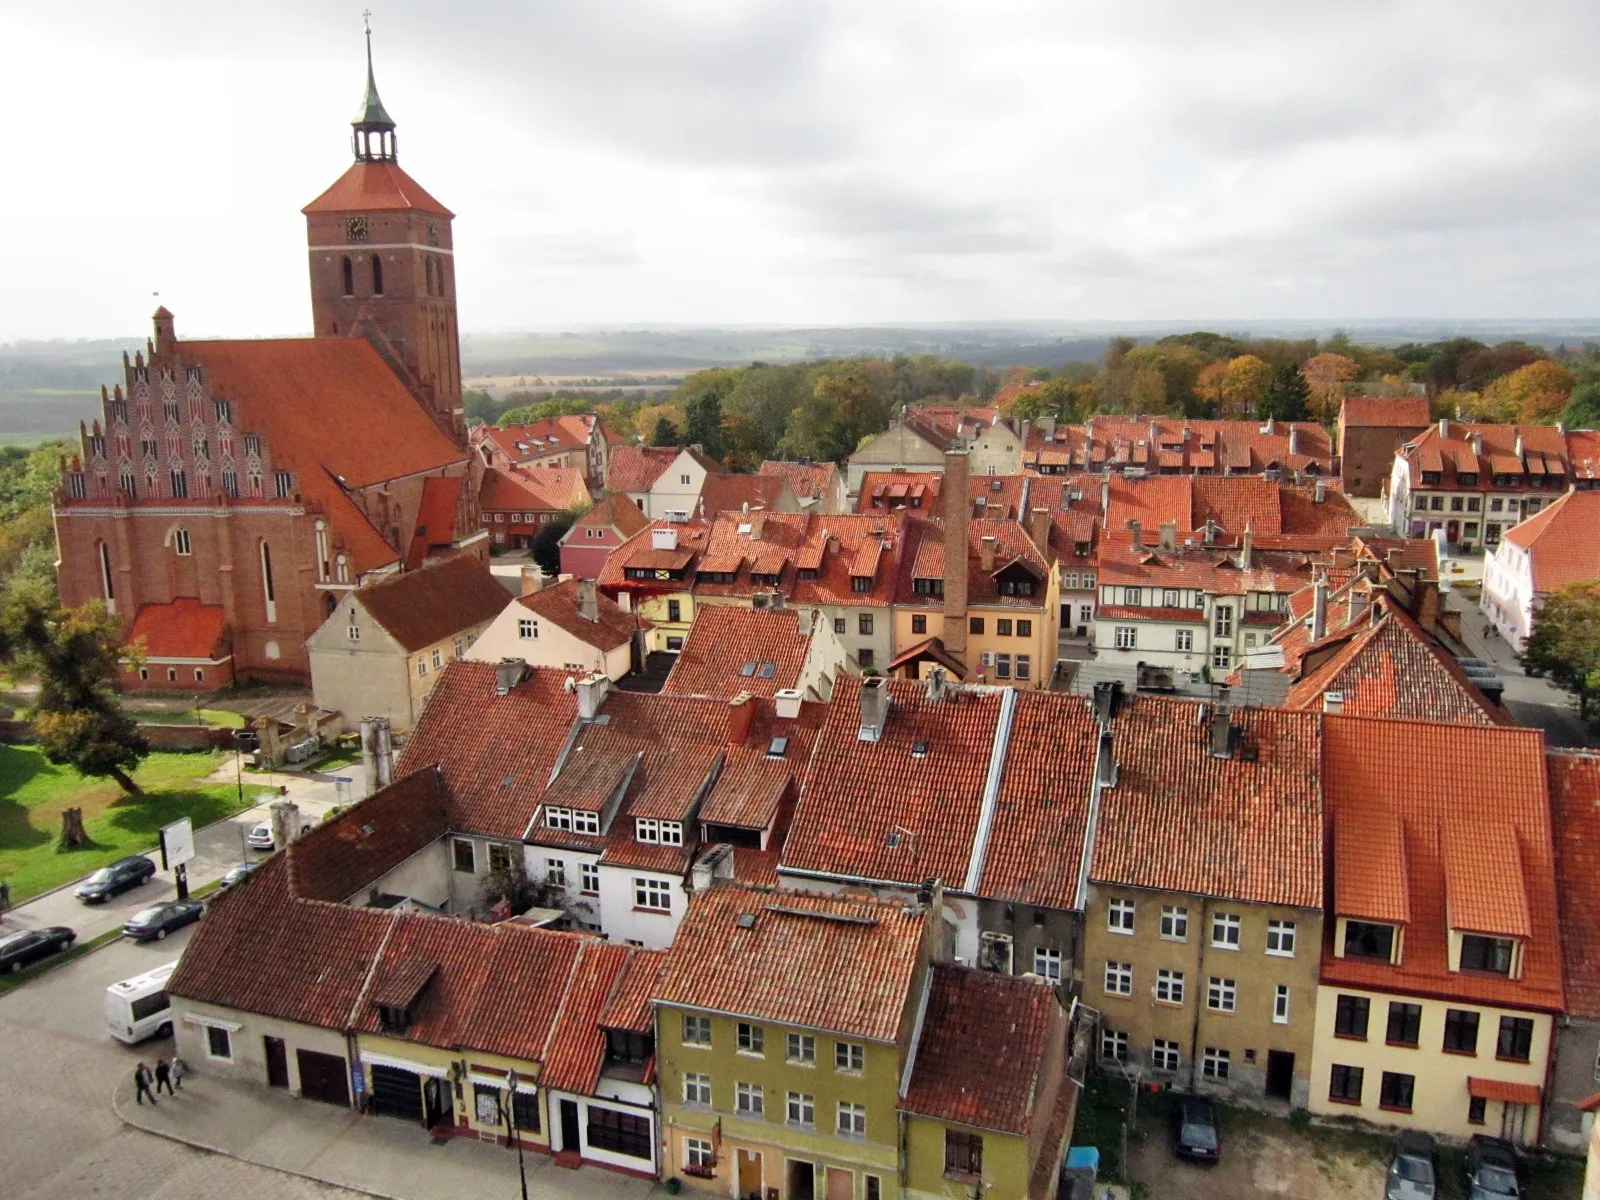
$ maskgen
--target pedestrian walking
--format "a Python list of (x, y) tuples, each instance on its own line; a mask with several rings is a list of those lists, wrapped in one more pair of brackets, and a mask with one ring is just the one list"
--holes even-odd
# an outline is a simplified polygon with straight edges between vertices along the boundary
[(141, 1061), (136, 1067), (134, 1078), (136, 1089), (136, 1099), (138, 1104), (142, 1105), (147, 1097), (152, 1105), (156, 1105), (157, 1101), (151, 1089), (152, 1076), (149, 1068)]
[(4, 881), (0, 881), (0, 914), (10, 909), (10, 892), (9, 883)]
[(175, 1089), (181, 1090), (182, 1080), (188, 1072), (187, 1063), (180, 1057), (174, 1056), (171, 1065), (171, 1076)]
[(163, 1058), (158, 1058), (154, 1072), (155, 1084), (155, 1093), (159, 1094), (160, 1090), (165, 1087), (169, 1095), (174, 1094), (171, 1078), (171, 1072), (168, 1062)]

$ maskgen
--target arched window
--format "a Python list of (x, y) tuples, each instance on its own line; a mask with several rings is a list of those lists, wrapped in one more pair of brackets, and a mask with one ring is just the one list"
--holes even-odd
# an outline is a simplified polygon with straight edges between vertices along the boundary
[(260, 555), (266, 614), (268, 622), (276, 622), (276, 608), (275, 589), (271, 556), (269, 545), (263, 540), (260, 544)]
[(349, 564), (346, 555), (338, 555), (336, 562), (336, 577), (338, 582), (343, 583), (349, 582)]
[(320, 582), (327, 582), (329, 575), (330, 560), (328, 531), (325, 522), (317, 521), (315, 525), (315, 539), (316, 545), (318, 578)]
[(186, 528), (177, 527), (172, 532), (170, 541), (177, 555), (181, 557), (191, 556), (192, 551), (191, 540), (189, 532)]
[(115, 614), (116, 608), (112, 570), (108, 545), (102, 541), (98, 546), (100, 567), (102, 579), (103, 596), (108, 613)]
[(425, 280), (426, 294), (433, 295), (435, 290), (434, 283), (434, 263), (431, 256), (425, 256)]
[(384, 294), (383, 275), (380, 255), (374, 254), (371, 260), (373, 284), (373, 295), (380, 296)]
[(344, 295), (348, 297), (354, 295), (353, 263), (349, 256), (343, 256), (342, 261), (342, 278)]

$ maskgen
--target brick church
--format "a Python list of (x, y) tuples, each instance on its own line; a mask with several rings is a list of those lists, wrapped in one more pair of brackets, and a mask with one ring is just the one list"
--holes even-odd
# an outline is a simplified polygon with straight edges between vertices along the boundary
[(103, 417), (82, 431), (81, 455), (68, 463), (55, 506), (60, 596), (70, 606), (100, 598), (121, 621), (130, 643), (142, 640), (147, 661), (125, 674), (128, 687), (200, 692), (236, 681), (308, 682), (307, 638), (357, 585), (458, 553), (488, 557), (471, 488), (463, 416), (450, 212), (398, 167), (395, 128), (374, 86), (369, 35), (366, 96), (353, 126), (354, 164), (306, 209), (314, 337), (226, 341), (179, 341), (172, 313), (160, 307), (146, 351), (124, 359), (124, 381), (103, 398)]

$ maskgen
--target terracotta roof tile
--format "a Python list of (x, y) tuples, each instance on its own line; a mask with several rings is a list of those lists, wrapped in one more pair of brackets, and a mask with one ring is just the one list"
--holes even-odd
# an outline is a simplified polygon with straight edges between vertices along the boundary
[(1600, 1017), (1600, 757), (1592, 752), (1551, 749), (1547, 753), (1560, 908), (1561, 930), (1568, 1010), (1572, 1015), (1589, 1018)]
[[(756, 591), (770, 590), (772, 585), (751, 580), (752, 564), (761, 557), (767, 566), (781, 560), (785, 563), (778, 588), (795, 608), (815, 604), (885, 607), (894, 602), (897, 557), (905, 543), (906, 518), (902, 515), (877, 516), (767, 513), (757, 522), (732, 513), (717, 516), (704, 549), (707, 556), (725, 561), (737, 557), (745, 561), (733, 583), (715, 582), (701, 578), (694, 583), (695, 596), (744, 598)], [(860, 593), (852, 587), (852, 572), (870, 567), (874, 570), (872, 590)], [(799, 578), (801, 570), (815, 572), (815, 578)], [(871, 549), (868, 543), (887, 543), (887, 548)]]
[(297, 896), (343, 904), (397, 865), (443, 836), (448, 827), (444, 780), (431, 765), (409, 773), (357, 805), (319, 825), (293, 843), (284, 852)]
[(598, 619), (592, 622), (582, 614), (578, 580), (567, 580), (531, 594), (519, 596), (510, 601), (556, 626), (588, 645), (606, 652), (628, 644), (636, 631), (647, 626), (637, 614), (623, 611), (610, 597), (597, 592), (595, 607)]
[(1572, 430), (1567, 435), (1568, 458), (1572, 477), (1577, 480), (1591, 481), (1600, 477), (1600, 432), (1589, 430)]
[[(574, 522), (573, 529), (604, 528), (614, 528), (625, 540), (648, 526), (649, 520), (635, 503), (621, 490), (604, 496)], [(573, 540), (570, 530), (564, 541)]]
[(1335, 459), (1327, 432), (1314, 422), (1275, 423), (1270, 431), (1258, 421), (1217, 421), (1167, 417), (1096, 415), (1083, 425), (1056, 425), (1052, 439), (1037, 425), (1030, 429), (1023, 459), (1024, 466), (1041, 465), (1047, 452), (1058, 466), (1090, 471), (1104, 465), (1157, 469), (1179, 473), (1215, 470), (1219, 460), (1228, 471), (1258, 474), (1276, 465), (1278, 469), (1331, 476)]
[(779, 893), (724, 884), (692, 896), (667, 957), (656, 1003), (706, 1009), (885, 1042), (894, 1042), (914, 994), (927, 912), (915, 906), (803, 893)]
[(653, 1034), (654, 1025), (650, 999), (658, 987), (665, 965), (665, 951), (636, 949), (625, 965), (617, 985), (596, 1022), (603, 1028)]
[(1551, 593), (1571, 583), (1600, 578), (1600, 539), (1595, 538), (1595, 529), (1600, 526), (1600, 491), (1570, 491), (1538, 513), (1505, 532), (1503, 539), (1530, 553), (1534, 591), (1541, 594)]
[(663, 693), (733, 698), (741, 693), (770, 697), (778, 690), (795, 688), (810, 646), (810, 638), (800, 633), (797, 612), (756, 610), (736, 605), (702, 605), (663, 688)]
[[(1397, 452), (1396, 458), (1407, 466), (1411, 488), (1443, 488), (1458, 491), (1509, 491), (1544, 490), (1546, 475), (1566, 476), (1566, 437), (1553, 426), (1488, 424), (1448, 421), (1442, 437), (1438, 422), (1429, 425)], [(1423, 484), (1421, 473), (1440, 472), (1439, 484)], [(1509, 484), (1494, 482), (1494, 475), (1517, 475), (1517, 480)], [(1476, 474), (1475, 483), (1462, 482), (1461, 474)], [(1523, 447), (1520, 459), (1516, 450), (1519, 438)]]
[(486, 512), (527, 510), (546, 512), (560, 512), (589, 503), (590, 496), (581, 470), (567, 468), (533, 467), (520, 470), (503, 471), (491, 468), (484, 470), (479, 496), (479, 509)]
[(605, 1054), (606, 1040), (599, 1021), (631, 957), (639, 952), (624, 946), (585, 941), (582, 945), (544, 1056), (540, 1080), (542, 1087), (590, 1095), (595, 1093)]
[(409, 210), (413, 209), (450, 218), (454, 215), (429, 194), (394, 162), (356, 162), (331, 186), (302, 210), (303, 214)]
[(758, 470), (763, 476), (780, 476), (787, 480), (797, 499), (826, 499), (832, 496), (837, 488), (838, 468), (834, 462), (804, 463), (787, 461), (765, 460)]
[(1043, 1077), (1052, 1038), (1065, 1040), (1065, 1019), (1052, 988), (1038, 979), (935, 964), (922, 1032), (908, 1089), (899, 1106), (902, 1110), (950, 1123), (1024, 1136), (1033, 1130), (1039, 1096), (1052, 1082)]
[(610, 450), (607, 460), (606, 489), (628, 493), (649, 491), (654, 483), (679, 455), (680, 449), (673, 447), (619, 446)]
[(406, 570), (416, 570), (422, 567), (431, 553), (451, 547), (455, 539), (455, 524), (463, 490), (469, 485), (465, 478), (446, 476), (429, 476), (423, 480), (423, 490), (417, 519), (406, 561)]
[(591, 434), (581, 420), (562, 417), (505, 426), (482, 426), (478, 438), (489, 440), (513, 463), (528, 461), (554, 453), (587, 450)]
[(212, 660), (227, 653), (227, 633), (225, 611), (220, 605), (205, 605), (195, 598), (179, 597), (169, 604), (141, 604), (126, 641), (129, 646), (142, 642), (144, 655), (151, 660), (174, 658)]
[(1340, 424), (1349, 427), (1366, 427), (1415, 428), (1419, 431), (1430, 423), (1429, 400), (1425, 397), (1396, 397), (1348, 396), (1341, 401)]
[(356, 590), (352, 595), (372, 618), (408, 652), (427, 647), (475, 625), (486, 623), (501, 612), (509, 600), (506, 591), (481, 561), (465, 553), (419, 569), (385, 577)]
[(719, 470), (707, 474), (700, 496), (700, 510), (708, 519), (723, 511), (740, 510), (746, 505), (776, 511), (783, 503), (787, 481), (782, 475), (747, 475), (726, 473)]

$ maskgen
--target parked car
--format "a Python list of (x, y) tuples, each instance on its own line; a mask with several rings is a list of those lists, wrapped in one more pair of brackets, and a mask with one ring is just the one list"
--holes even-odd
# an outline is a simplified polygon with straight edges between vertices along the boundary
[(1465, 1162), (1469, 1200), (1502, 1200), (1506, 1197), (1520, 1197), (1520, 1190), (1517, 1175), (1517, 1161), (1515, 1148), (1506, 1140), (1485, 1135), (1474, 1135), (1469, 1142)]
[(1220, 1141), (1213, 1104), (1208, 1100), (1197, 1096), (1180, 1095), (1176, 1097), (1172, 1110), (1172, 1129), (1175, 1153), (1179, 1156), (1202, 1162), (1217, 1162), (1220, 1158)]
[(54, 926), (14, 933), (0, 940), (0, 971), (14, 972), (68, 948), (73, 944), (76, 935), (72, 929), (62, 926)]
[(75, 896), (86, 903), (104, 902), (111, 897), (147, 881), (157, 872), (154, 862), (141, 856), (129, 856), (115, 861), (91, 874), (75, 891)]
[(138, 912), (125, 923), (123, 930), (125, 935), (137, 941), (160, 940), (166, 938), (167, 934), (200, 919), (205, 908), (200, 900), (189, 899), (156, 904)]
[[(271, 822), (261, 822), (254, 827), (247, 836), (246, 842), (249, 848), (260, 851), (273, 851), (276, 847)], [(301, 833), (309, 832), (314, 826), (310, 821), (303, 821), (301, 825)]]
[(1399, 1136), (1387, 1175), (1385, 1200), (1434, 1200), (1436, 1193), (1435, 1144), (1432, 1137), (1422, 1132), (1404, 1131)]
[(258, 861), (248, 861), (239, 864), (228, 871), (219, 882), (219, 888), (228, 888), (236, 885), (248, 879), (262, 864)]

